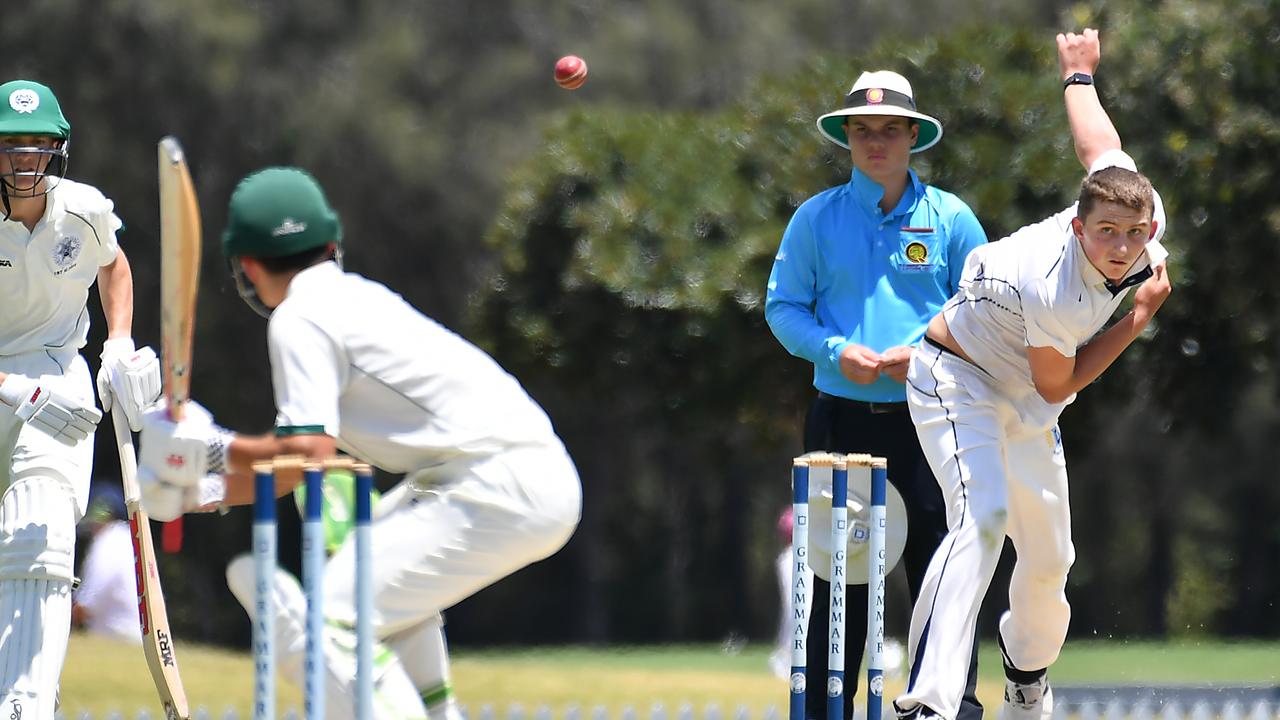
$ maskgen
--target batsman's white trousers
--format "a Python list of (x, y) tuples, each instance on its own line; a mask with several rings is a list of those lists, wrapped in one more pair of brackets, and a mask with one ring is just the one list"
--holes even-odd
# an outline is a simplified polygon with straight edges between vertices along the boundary
[(965, 687), (976, 617), (1000, 556), (1006, 534), (1011, 539), (1018, 554), (1009, 589), (1010, 610), (1001, 618), (1000, 632), (1009, 661), (1021, 670), (1037, 670), (1053, 664), (1065, 639), (1071, 611), (1063, 589), (1075, 554), (1070, 537), (1067, 472), (1058, 428), (1026, 427), (1015, 406), (983, 370), (926, 342), (914, 351), (908, 373), (908, 404), (924, 451), (946, 501), (949, 531), (931, 560), (911, 620), (909, 650), (912, 663), (907, 691), (896, 701), (901, 712), (923, 705), (949, 720), (956, 718)]
[[(581, 507), (581, 488), (576, 469), (558, 441), (544, 445), (522, 448), (461, 468), (452, 476), (420, 490), (411, 490), (397, 500), (385, 498), (372, 526), (373, 626), (379, 639), (417, 625), (494, 582), (556, 552), (569, 539), (579, 520)], [(354, 623), (354, 532), (328, 563), (325, 576), (325, 616), (340, 622)]]

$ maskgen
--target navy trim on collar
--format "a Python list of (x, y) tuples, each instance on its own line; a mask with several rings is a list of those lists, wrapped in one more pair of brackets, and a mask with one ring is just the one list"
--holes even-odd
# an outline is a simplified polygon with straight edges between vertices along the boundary
[(1114, 297), (1126, 289), (1142, 283), (1153, 275), (1152, 267), (1149, 265), (1143, 269), (1133, 274), (1118, 283), (1115, 283), (1109, 279), (1105, 281), (1105, 287)]

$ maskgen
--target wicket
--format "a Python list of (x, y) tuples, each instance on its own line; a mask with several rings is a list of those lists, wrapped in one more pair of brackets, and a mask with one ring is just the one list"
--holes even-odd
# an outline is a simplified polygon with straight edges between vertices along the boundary
[(255, 618), (252, 638), (255, 667), (254, 720), (273, 720), (275, 711), (275, 624), (274, 589), (277, 560), (276, 483), (276, 473), (301, 473), (306, 490), (303, 524), (303, 588), (307, 603), (306, 618), (306, 654), (304, 698), (306, 720), (322, 720), (325, 716), (325, 682), (323, 592), (323, 576), (326, 563), (322, 507), (324, 472), (333, 469), (348, 469), (355, 473), (356, 628), (356, 720), (372, 719), (373, 679), (373, 657), (371, 545), (372, 467), (343, 458), (311, 463), (292, 455), (254, 464), (255, 486), (253, 545), (255, 576)]
[(824, 482), (829, 476), (832, 489), (829, 642), (828, 647), (827, 720), (843, 720), (845, 672), (844, 659), (846, 564), (850, 529), (848, 514), (848, 478), (850, 469), (870, 474), (870, 505), (867, 509), (867, 522), (855, 521), (853, 527), (854, 542), (868, 543), (868, 600), (866, 665), (867, 669), (867, 720), (881, 720), (883, 694), (884, 594), (887, 563), (885, 545), (887, 464), (885, 459), (861, 454), (842, 455), (813, 453), (792, 460), (793, 513), (791, 616), (793, 620), (790, 686), (790, 720), (806, 720), (805, 708), (808, 622), (806, 570), (808, 563), (810, 481)]

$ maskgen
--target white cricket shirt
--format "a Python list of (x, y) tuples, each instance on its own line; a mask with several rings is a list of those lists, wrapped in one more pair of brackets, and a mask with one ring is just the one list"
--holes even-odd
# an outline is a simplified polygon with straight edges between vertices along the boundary
[(113, 211), (114, 204), (94, 187), (63, 178), (48, 194), (45, 215), (30, 233), (21, 222), (10, 219), (0, 220), (0, 357), (42, 350), (77, 350), (85, 345), (89, 327), (89, 315), (86, 305), (89, 289), (96, 280), (99, 268), (113, 262), (119, 250), (116, 235), (122, 224)]
[[(1054, 423), (1064, 407), (1074, 401), (1074, 394), (1061, 403), (1047, 403), (1034, 388), (1028, 357), (1028, 347), (1051, 347), (1070, 358), (1105, 326), (1134, 284), (1116, 292), (1109, 288), (1105, 278), (1089, 261), (1070, 225), (1078, 210), (1075, 204), (1046, 219), (1024, 227), (1000, 241), (977, 247), (967, 258), (958, 292), (942, 310), (951, 333), (968, 356), (992, 378), (997, 389), (1014, 402), (1025, 424), (1048, 427)], [(1165, 225), (1163, 206), (1157, 195), (1154, 217), (1158, 224), (1157, 237), (1149, 241), (1125, 280), (1136, 280), (1148, 275), (1150, 266), (1164, 261), (1168, 254), (1159, 241)], [(1127, 155), (1117, 152), (1105, 154), (1091, 169), (1091, 173), (1113, 165), (1135, 169)]]
[(275, 309), (269, 321), (268, 340), (277, 410), (277, 433), (323, 432), (335, 438), (340, 449), (391, 472), (411, 472), (500, 453), (518, 446), (558, 443), (548, 417), (513, 377), (476, 346), (427, 317), (383, 285), (343, 271), (331, 261), (298, 272), (291, 282), (286, 299)]

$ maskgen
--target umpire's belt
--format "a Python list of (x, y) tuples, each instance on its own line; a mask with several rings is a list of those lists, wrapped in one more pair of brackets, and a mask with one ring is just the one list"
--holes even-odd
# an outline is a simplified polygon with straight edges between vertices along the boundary
[(871, 414), (882, 414), (904, 412), (908, 410), (906, 401), (890, 402), (868, 402), (840, 397), (819, 391), (818, 396), (823, 399), (834, 402), (846, 408), (859, 412)]

